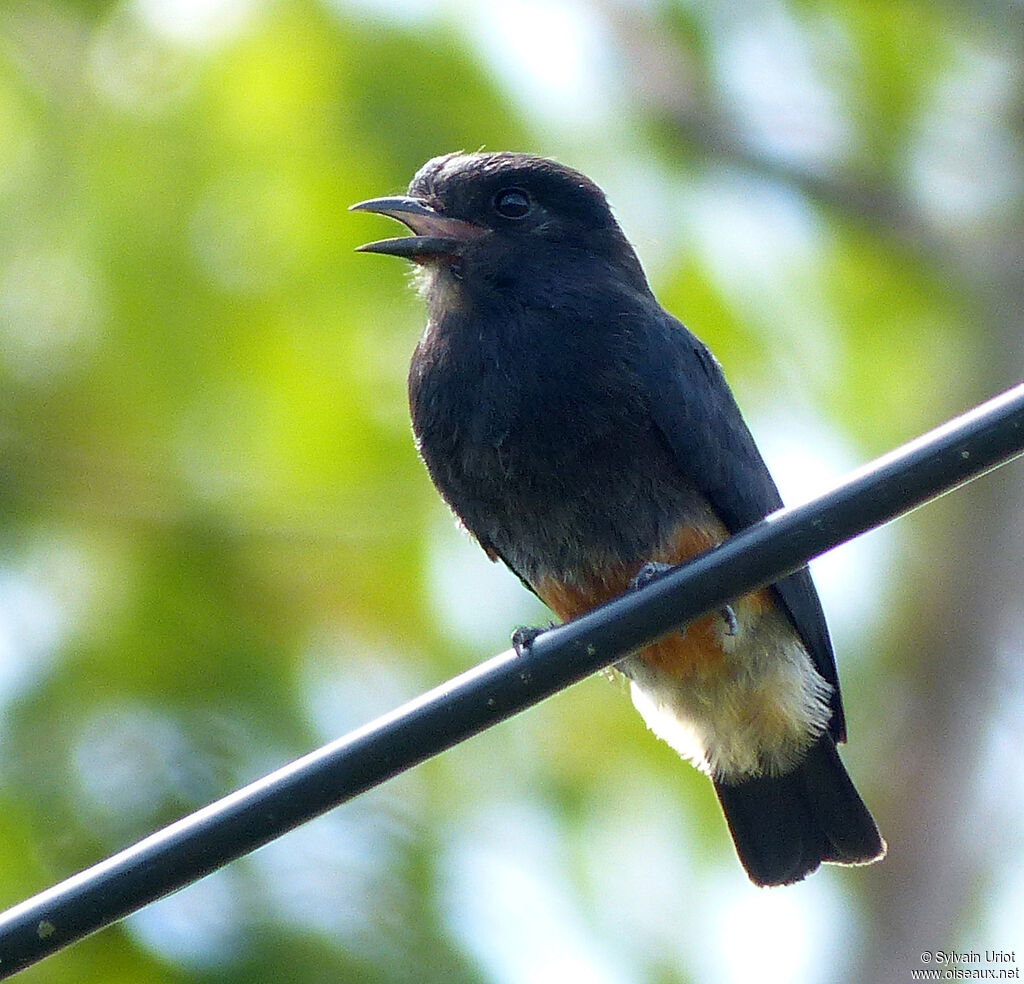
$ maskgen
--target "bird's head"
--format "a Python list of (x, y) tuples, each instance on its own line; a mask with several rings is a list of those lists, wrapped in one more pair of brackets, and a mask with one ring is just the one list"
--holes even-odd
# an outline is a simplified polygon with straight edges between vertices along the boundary
[(368, 200), (352, 206), (353, 210), (374, 212), (396, 218), (412, 229), (413, 236), (382, 240), (359, 247), (361, 251), (396, 255), (416, 262), (432, 273), (452, 273), (457, 279), (472, 271), (496, 285), (515, 283), (514, 271), (544, 268), (555, 273), (562, 262), (578, 262), (585, 256), (619, 272), (631, 284), (646, 290), (646, 282), (637, 257), (619, 227), (601, 189), (583, 174), (553, 161), (527, 154), (505, 152), (443, 155), (428, 162), (414, 176), (406, 195)]

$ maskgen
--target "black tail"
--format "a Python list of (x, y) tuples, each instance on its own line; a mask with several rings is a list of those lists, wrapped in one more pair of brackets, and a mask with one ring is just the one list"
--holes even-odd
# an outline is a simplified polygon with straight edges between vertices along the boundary
[(827, 735), (818, 740), (794, 770), (780, 777), (757, 777), (733, 784), (715, 782), (715, 788), (741, 861), (752, 881), (759, 885), (781, 885), (799, 881), (825, 861), (843, 864), (866, 864), (884, 857), (886, 848), (876, 826), (840, 760), (833, 740)]

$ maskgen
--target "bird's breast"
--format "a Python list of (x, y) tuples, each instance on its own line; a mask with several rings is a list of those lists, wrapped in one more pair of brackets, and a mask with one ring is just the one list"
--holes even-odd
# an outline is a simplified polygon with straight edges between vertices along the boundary
[(410, 407), (418, 448), (436, 486), (469, 531), (503, 557), (523, 577), (532, 581), (550, 573), (576, 580), (609, 564), (643, 562), (672, 537), (681, 521), (699, 529), (715, 521), (710, 506), (679, 467), (651, 419), (643, 386), (616, 336), (596, 340), (573, 328), (522, 317), (494, 318), (451, 316), (428, 327), (418, 346), (410, 370)]

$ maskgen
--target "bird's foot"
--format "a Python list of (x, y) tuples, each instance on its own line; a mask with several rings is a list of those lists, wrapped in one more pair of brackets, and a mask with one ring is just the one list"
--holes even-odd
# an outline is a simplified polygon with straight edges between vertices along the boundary
[(671, 565), (652, 561), (644, 564), (635, 576), (630, 583), (630, 590), (640, 590), (657, 580), (666, 573), (672, 569)]
[(727, 604), (719, 611), (726, 624), (726, 635), (732, 637), (737, 635), (739, 630), (737, 615), (731, 605)]
[[(672, 569), (671, 565), (652, 561), (643, 565), (630, 583), (630, 590), (640, 590), (657, 580)], [(732, 637), (738, 634), (739, 630), (738, 620), (735, 611), (731, 605), (727, 604), (719, 612), (726, 625), (726, 635)]]
[[(659, 579), (673, 569), (672, 565), (654, 561), (650, 561), (643, 565), (631, 581), (629, 587), (633, 591), (640, 591)], [(685, 627), (677, 633), (681, 637), (685, 637), (686, 633)]]
[(522, 656), (526, 655), (536, 638), (543, 633), (555, 627), (555, 623), (550, 623), (546, 626), (541, 627), (535, 626), (521, 626), (515, 629), (512, 634), (511, 641), (518, 655)]

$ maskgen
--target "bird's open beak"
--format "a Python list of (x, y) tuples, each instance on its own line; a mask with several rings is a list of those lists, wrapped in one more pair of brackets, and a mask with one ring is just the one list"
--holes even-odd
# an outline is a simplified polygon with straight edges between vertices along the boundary
[(350, 211), (367, 211), (389, 216), (402, 222), (412, 230), (414, 236), (394, 238), (373, 242), (357, 247), (357, 251), (394, 255), (413, 260), (421, 260), (443, 255), (456, 256), (467, 242), (479, 237), (484, 231), (481, 227), (465, 221), (445, 216), (421, 199), (407, 196), (396, 196), (368, 200), (350, 206)]

